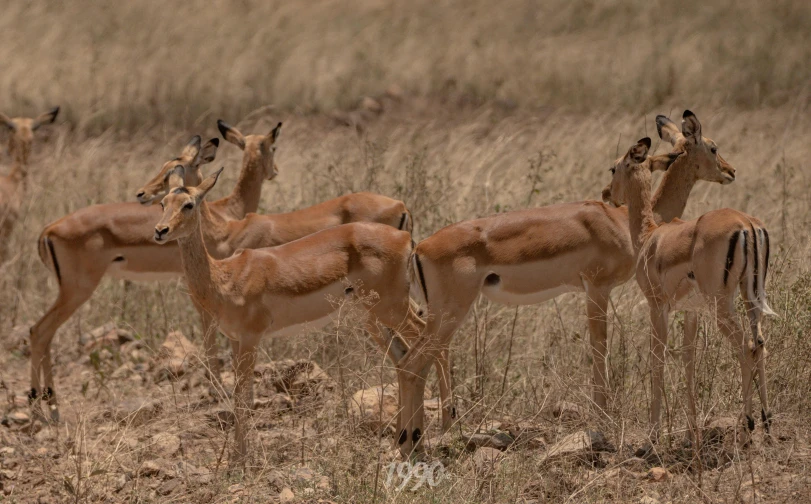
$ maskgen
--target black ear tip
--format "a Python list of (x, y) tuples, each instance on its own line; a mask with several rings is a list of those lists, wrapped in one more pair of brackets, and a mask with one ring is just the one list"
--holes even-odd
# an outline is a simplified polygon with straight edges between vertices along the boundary
[(56, 117), (60, 110), (60, 106), (56, 106), (50, 112), (52, 116), (51, 122), (55, 121)]
[(650, 148), (652, 144), (651, 139), (648, 137), (644, 137), (638, 141), (639, 144), (643, 144), (648, 148)]
[(688, 117), (695, 116), (695, 114), (691, 111), (688, 109), (686, 109), (683, 114), (683, 119), (687, 119)]
[(213, 138), (209, 141), (216, 147), (220, 146), (219, 145), (220, 140), (217, 138)]
[(229, 127), (223, 120), (219, 119), (218, 119), (217, 123), (218, 129), (223, 137), (225, 138), (227, 134)]
[(277, 128), (281, 128), (283, 123), (281, 121), (277, 124)]

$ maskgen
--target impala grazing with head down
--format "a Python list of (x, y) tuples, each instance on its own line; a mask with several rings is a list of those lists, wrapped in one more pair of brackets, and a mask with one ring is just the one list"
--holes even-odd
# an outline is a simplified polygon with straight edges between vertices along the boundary
[[(427, 327), (419, 343), (415, 343), (403, 364), (410, 373), (411, 389), (402, 389), (405, 425), (401, 425), (406, 451), (413, 448), (413, 431), (423, 432), (422, 395), (429, 363), (436, 359), (444, 360), (443, 368), (449, 370), (446, 358), (453, 334), (463, 322), (479, 294), (499, 303), (517, 305), (540, 303), (566, 292), (585, 291), (593, 357), (593, 390), (596, 407), (604, 409), (607, 403), (606, 369), (608, 300), (611, 290), (633, 277), (635, 260), (626, 208), (614, 208), (597, 201), (583, 201), (510, 212), (450, 225), (419, 243), (413, 256), (415, 294), (419, 296), (427, 317)], [(661, 137), (672, 144), (674, 152), (683, 153), (664, 176), (651, 202), (658, 220), (668, 221), (682, 214), (692, 188), (699, 179), (727, 185), (735, 179), (735, 171), (718, 153), (714, 141), (700, 136), (700, 131), (688, 125), (680, 130), (665, 116), (657, 116), (656, 123)], [(452, 404), (442, 404), (443, 429), (450, 426), (454, 412)], [(450, 387), (450, 372), (439, 377), (441, 386)], [(686, 110), (691, 124), (699, 124), (696, 116)]]
[[(709, 212), (691, 221), (675, 220), (669, 223), (657, 224), (650, 200), (652, 170), (666, 169), (672, 161), (670, 155), (647, 157), (651, 139), (645, 137), (633, 146), (612, 168), (612, 181), (604, 191), (603, 198), (615, 205), (628, 204), (630, 228), (636, 261), (636, 279), (648, 302), (653, 332), (651, 343), (651, 391), (650, 423), (654, 440), (658, 436), (668, 327), (668, 314), (681, 306), (703, 306), (714, 315), (719, 329), (730, 341), (737, 354), (741, 370), (745, 417), (749, 431), (755, 428), (752, 400), (752, 384), (756, 372), (761, 403), (761, 417), (768, 435), (771, 419), (769, 408), (765, 367), (766, 350), (761, 330), (762, 316), (774, 314), (767, 303), (765, 287), (770, 248), (768, 231), (760, 220), (738, 211), (726, 208)], [(695, 349), (694, 334), (686, 333), (684, 358), (691, 430), (696, 427), (696, 407), (694, 395)], [(750, 324), (751, 338), (746, 335), (738, 320), (734, 304), (740, 291)], [(699, 128), (695, 137), (700, 139), (700, 126), (690, 125)], [(686, 116), (684, 121), (690, 124), (691, 118)]]
[(366, 306), (369, 316), (366, 326), (381, 348), (396, 364), (408, 350), (408, 344), (390, 331), (380, 331), (378, 323), (389, 329), (401, 331), (406, 341), (416, 339), (422, 322), (411, 309), (409, 294), (409, 260), (413, 245), (410, 233), (377, 223), (352, 223), (330, 228), (277, 247), (240, 250), (227, 259), (215, 260), (207, 251), (203, 237), (204, 198), (216, 182), (221, 170), (195, 187), (176, 187), (162, 201), (163, 215), (154, 229), (154, 240), (161, 244), (177, 240), (190, 293), (196, 305), (213, 316), (222, 332), (235, 342), (235, 383), (236, 441), (232, 463), (244, 461), (247, 451), (247, 414), (253, 403), (253, 372), (258, 344), (262, 336), (295, 333), (305, 326), (315, 328), (328, 324), (338, 307), (333, 300), (357, 295), (360, 289), (376, 292), (380, 299)]
[(0, 113), (0, 126), (4, 126), (8, 131), (8, 151), (12, 161), (12, 165), (8, 175), (0, 176), (0, 263), (4, 262), (7, 252), (7, 242), (18, 219), (20, 209), (26, 189), (29, 159), (35, 133), (41, 126), (53, 123), (58, 115), (59, 106), (34, 118), (26, 118), (22, 117), (12, 118)]

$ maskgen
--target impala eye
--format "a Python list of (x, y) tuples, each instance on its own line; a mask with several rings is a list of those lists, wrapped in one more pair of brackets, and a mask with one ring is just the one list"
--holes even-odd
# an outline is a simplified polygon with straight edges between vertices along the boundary
[(613, 167), (609, 169), (609, 170), (613, 176), (615, 174), (616, 168)]
[(158, 203), (160, 204), (161, 209), (165, 209), (164, 207), (164, 203), (162, 202)]
[(717, 154), (717, 147), (712, 147), (711, 149), (711, 153), (714, 155)]
[(189, 202), (190, 203), (186, 203), (183, 207), (184, 210), (189, 210), (193, 209), (194, 205), (193, 203)]

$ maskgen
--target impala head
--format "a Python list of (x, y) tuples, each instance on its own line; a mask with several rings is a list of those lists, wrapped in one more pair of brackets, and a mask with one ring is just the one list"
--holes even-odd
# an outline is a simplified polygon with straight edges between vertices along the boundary
[(225, 140), (235, 145), (244, 151), (243, 164), (253, 162), (261, 163), (267, 180), (273, 180), (277, 175), (279, 170), (274, 160), (276, 148), (276, 144), (279, 137), (282, 124), (281, 122), (266, 135), (243, 135), (240, 131), (219, 119), (217, 123), (219, 131)]
[(671, 143), (674, 148), (673, 152), (682, 152), (686, 154), (682, 162), (695, 171), (695, 179), (728, 184), (735, 180), (735, 169), (720, 156), (717, 144), (712, 140), (702, 135), (701, 125), (696, 116), (689, 110), (684, 110), (681, 131), (673, 121), (662, 115), (656, 117), (657, 130), (661, 139)]
[(154, 239), (157, 243), (161, 244), (187, 236), (196, 230), (199, 224), (200, 214), (199, 207), (206, 195), (214, 186), (223, 169), (221, 168), (212, 175), (205, 179), (197, 186), (182, 186), (172, 189), (162, 200), (160, 204), (163, 210), (162, 218), (156, 226)]
[(220, 139), (212, 138), (202, 146), (200, 135), (195, 135), (184, 148), (180, 156), (165, 163), (157, 175), (144, 186), (137, 191), (136, 197), (141, 204), (148, 205), (160, 200), (172, 189), (179, 185), (197, 186), (201, 181), (200, 166), (211, 162), (215, 159)]
[(22, 165), (27, 165), (35, 133), (41, 126), (53, 123), (57, 116), (60, 109), (58, 106), (46, 112), (41, 114), (35, 118), (26, 118), (22, 117), (10, 118), (0, 112), (0, 126), (4, 126), (9, 132), (9, 142), (8, 147), (9, 153), (15, 161)]
[(625, 204), (629, 201), (629, 192), (632, 179), (644, 183), (650, 183), (651, 173), (655, 171), (666, 171), (675, 160), (684, 154), (681, 152), (676, 152), (655, 156), (648, 156), (651, 145), (651, 138), (645, 137), (632, 146), (626, 154), (614, 162), (610, 170), (613, 179), (602, 191), (603, 201), (618, 206)]

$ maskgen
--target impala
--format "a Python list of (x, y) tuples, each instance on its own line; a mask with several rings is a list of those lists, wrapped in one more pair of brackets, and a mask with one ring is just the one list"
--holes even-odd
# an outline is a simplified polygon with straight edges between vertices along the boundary
[[(593, 360), (593, 389), (595, 405), (602, 410), (606, 405), (607, 306), (611, 290), (630, 279), (634, 272), (634, 255), (626, 208), (613, 208), (598, 201), (583, 201), (510, 212), (447, 226), (418, 244), (413, 255), (415, 288), (428, 318), (424, 336), (412, 348), (404, 363), (412, 374), (411, 383), (417, 389), (405, 391), (403, 437), (408, 445), (404, 451), (413, 448), (413, 431), (423, 432), (422, 396), (427, 363), (448, 353), (451, 339), (480, 293), (492, 301), (512, 305), (541, 303), (566, 292), (585, 291)], [(665, 116), (657, 116), (656, 123), (661, 137), (673, 144), (674, 152), (683, 153), (666, 174), (652, 200), (654, 211), (660, 220), (668, 221), (682, 214), (692, 187), (699, 179), (726, 184), (734, 181), (735, 171), (718, 153), (714, 141), (700, 136), (700, 129), (686, 127), (681, 130)], [(442, 404), (443, 430), (452, 423), (453, 406)], [(450, 385), (450, 375), (440, 376), (440, 384)], [(686, 111), (692, 123), (699, 124), (694, 114)]]
[[(157, 247), (151, 240), (153, 220), (159, 218), (160, 210), (156, 207), (145, 207), (136, 203), (113, 203), (90, 206), (72, 213), (47, 226), (40, 235), (38, 245), (40, 259), (53, 273), (58, 281), (59, 293), (53, 305), (30, 330), (31, 364), (31, 388), (28, 399), (38, 412), (41, 405), (49, 406), (51, 419), (58, 420), (50, 353), (51, 341), (56, 331), (92, 294), (104, 276), (134, 280), (157, 280), (176, 277), (182, 273), (177, 249)], [(179, 157), (167, 162), (163, 170), (180, 165), (192, 167), (213, 161), (220, 140), (212, 139), (202, 146), (200, 136), (194, 136)], [(187, 171), (193, 177), (195, 168)], [(207, 328), (211, 322), (203, 321)]]
[(298, 332), (302, 326), (318, 327), (327, 323), (338, 307), (332, 300), (354, 296), (356, 288), (377, 292), (379, 299), (366, 306), (369, 314), (367, 329), (396, 364), (408, 349), (407, 343), (389, 333), (384, 337), (377, 324), (390, 329), (401, 329), (406, 339), (415, 339), (422, 322), (411, 309), (409, 294), (409, 259), (413, 245), (410, 233), (377, 223), (352, 223), (330, 228), (277, 247), (252, 250), (244, 248), (225, 260), (216, 260), (207, 252), (202, 229), (204, 198), (216, 183), (221, 170), (195, 187), (176, 187), (163, 200), (164, 213), (154, 230), (154, 240), (161, 244), (177, 240), (180, 247), (183, 268), (194, 303), (211, 314), (224, 334), (236, 342), (234, 395), (236, 419), (234, 461), (243, 461), (247, 453), (246, 422), (249, 408), (253, 405), (253, 371), (258, 343), (263, 336)]
[(7, 252), (7, 242), (18, 219), (20, 209), (26, 189), (26, 183), (28, 171), (28, 162), (34, 138), (34, 134), (41, 126), (54, 123), (60, 108), (56, 107), (34, 118), (17, 117), (12, 119), (0, 112), (0, 124), (9, 130), (8, 151), (12, 159), (12, 166), (8, 175), (0, 176), (0, 263), (4, 262)]
[[(775, 314), (768, 305), (764, 286), (767, 274), (769, 254), (769, 234), (760, 220), (735, 210), (726, 208), (709, 212), (696, 219), (688, 221), (675, 220), (669, 223), (656, 223), (650, 199), (651, 171), (658, 169), (667, 169), (667, 156), (647, 157), (651, 139), (642, 139), (617, 161), (612, 169), (612, 179), (603, 196), (605, 200), (615, 205), (628, 204), (632, 242), (637, 260), (635, 269), (637, 281), (648, 302), (653, 332), (651, 343), (651, 392), (650, 424), (654, 440), (658, 433), (659, 427), (669, 312), (683, 305), (703, 305), (715, 315), (718, 327), (736, 349), (741, 369), (745, 419), (750, 432), (755, 428), (752, 401), (752, 382), (756, 371), (761, 405), (761, 415), (767, 435), (772, 417), (769, 411), (765, 365), (766, 352), (761, 329), (762, 316)], [(695, 351), (694, 336), (686, 334), (684, 360), (691, 428), (696, 426), (696, 408), (694, 396)], [(747, 337), (738, 320), (734, 303), (740, 290), (749, 320), (752, 338)], [(690, 117), (685, 117), (685, 123), (692, 123)]]

